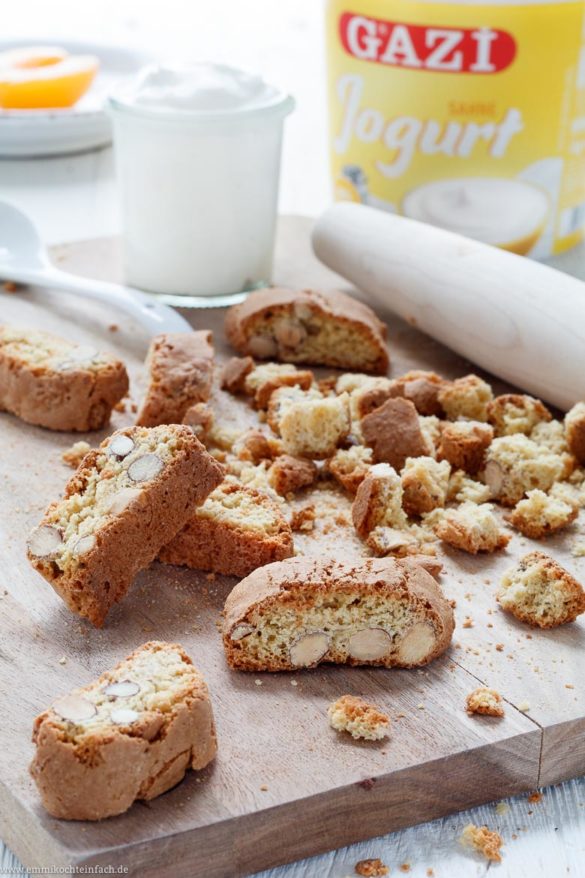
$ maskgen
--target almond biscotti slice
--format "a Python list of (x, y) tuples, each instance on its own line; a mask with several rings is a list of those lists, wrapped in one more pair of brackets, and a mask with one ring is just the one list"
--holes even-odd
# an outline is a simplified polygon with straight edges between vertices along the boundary
[(502, 579), (497, 599), (503, 609), (529, 625), (542, 628), (552, 628), (575, 620), (581, 614), (585, 612), (585, 591), (580, 583), (567, 571), (551, 557), (539, 551), (535, 551), (521, 558), (517, 566), (507, 572)]
[(187, 426), (172, 425), (152, 428), (134, 427), (118, 431), (85, 457), (79, 469), (67, 484), (63, 498), (49, 506), (42, 521), (28, 539), (28, 556), (32, 564), (51, 585), (71, 610), (100, 627), (111, 607), (123, 598), (137, 573), (155, 559), (159, 551), (188, 521), (193, 511), (223, 479), (223, 469), (209, 454)]
[(246, 486), (225, 482), (212, 492), (181, 531), (159, 552), (159, 560), (168, 563), (222, 574), (242, 577), (246, 576), (258, 567), (292, 556), (294, 550), (291, 528), (276, 504), (262, 492)]
[(127, 393), (129, 384), (125, 365), (112, 355), (100, 352), (92, 346), (76, 344), (42, 331), (21, 329), (9, 326), (0, 326), (0, 411), (10, 412), (28, 423), (54, 430), (82, 432), (101, 429), (109, 422), (112, 409)]
[(226, 600), (223, 629), (224, 646), (228, 663), (233, 669), (277, 671), (313, 667), (322, 662), (390, 667), (412, 667), (426, 664), (446, 650), (450, 642), (454, 626), (453, 612), (432, 575), (416, 563), (405, 563), (391, 559), (367, 559), (356, 564), (325, 559), (296, 557), (261, 568), (237, 584)]
[(137, 800), (151, 800), (179, 783), (188, 769), (202, 769), (214, 759), (217, 747), (212, 708), (206, 683), (180, 645), (150, 641), (94, 682), (57, 699), (50, 708), (35, 719), (33, 734), (36, 753), (30, 768), (46, 810), (54, 817), (71, 820), (97, 820), (123, 813)]
[(233, 306), (228, 310), (225, 321), (225, 329), (228, 340), (239, 353), (262, 359), (277, 359), (285, 362), (319, 364), (348, 370), (383, 374), (388, 370), (389, 358), (386, 343), (387, 329), (368, 306), (339, 291), (325, 292), (272, 288), (251, 293), (243, 303)]
[(189, 332), (161, 334), (152, 339), (145, 364), (149, 374), (149, 384), (137, 420), (137, 425), (154, 427), (163, 424), (180, 424), (189, 408), (193, 405), (206, 402), (210, 398), (213, 374), (214, 351), (212, 341), (212, 333), (206, 330)]

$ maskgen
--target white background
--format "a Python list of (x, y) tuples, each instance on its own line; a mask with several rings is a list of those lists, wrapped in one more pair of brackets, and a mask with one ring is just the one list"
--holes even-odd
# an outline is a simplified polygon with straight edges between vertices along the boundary
[[(327, 135), (323, 17), (324, 0), (99, 0), (4, 0), (0, 37), (23, 37), (25, 42), (47, 42), (67, 38), (113, 43), (150, 50), (165, 58), (176, 60), (216, 60), (257, 71), (296, 97), (298, 110), (287, 120), (280, 204), (281, 212), (316, 215), (330, 202), (327, 168)], [(541, 804), (530, 806), (525, 799), (515, 801), (508, 813), (497, 815), (494, 805), (406, 831), (271, 873), (272, 878), (342, 878), (353, 874), (354, 863), (365, 856), (381, 856), (397, 876), (400, 863), (411, 863), (410, 878), (424, 878), (427, 867), (433, 866), (436, 878), (475, 878), (488, 872), (500, 878), (582, 878), (585, 874), (585, 781), (564, 785), (548, 793)], [(119, 229), (110, 149), (81, 156), (37, 161), (0, 161), (0, 198), (12, 201), (32, 214), (46, 241), (52, 243), (114, 233)], [(457, 836), (469, 820), (499, 828), (507, 840), (503, 865), (490, 869), (486, 863), (458, 849)], [(575, 273), (583, 272), (585, 260), (579, 249), (564, 259)], [(0, 873), (14, 861), (0, 850)]]

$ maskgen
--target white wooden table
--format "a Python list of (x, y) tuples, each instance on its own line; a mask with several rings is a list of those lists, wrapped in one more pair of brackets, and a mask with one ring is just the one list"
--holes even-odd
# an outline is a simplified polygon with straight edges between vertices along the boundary
[[(164, 0), (104, 0), (91, 4), (70, 0), (23, 0), (3, 12), (3, 37), (27, 35), (27, 41), (51, 41), (63, 37), (95, 39), (146, 48), (164, 57), (218, 60), (262, 71), (265, 76), (295, 94), (299, 107), (287, 123), (280, 205), (282, 212), (316, 215), (329, 201), (325, 99), (323, 4), (320, 0), (213, 0)], [(345, 878), (354, 874), (354, 863), (366, 857), (380, 857), (391, 869), (392, 875), (402, 874), (399, 867), (408, 863), (410, 878), (426, 878), (429, 867), (437, 878), (476, 878), (492, 870), (486, 862), (461, 849), (457, 840), (463, 826), (470, 821), (499, 829), (506, 841), (502, 866), (492, 868), (500, 878), (556, 878), (585, 876), (585, 778), (545, 791), (541, 802), (531, 804), (526, 798), (511, 800), (504, 806), (489, 805), (262, 874), (262, 878)], [(9, 200), (28, 212), (39, 226), (47, 244), (116, 233), (119, 227), (110, 149), (79, 156), (35, 161), (0, 161), (0, 199)], [(559, 267), (585, 279), (585, 246), (555, 260)], [(27, 875), (12, 855), (0, 844), (0, 876)]]

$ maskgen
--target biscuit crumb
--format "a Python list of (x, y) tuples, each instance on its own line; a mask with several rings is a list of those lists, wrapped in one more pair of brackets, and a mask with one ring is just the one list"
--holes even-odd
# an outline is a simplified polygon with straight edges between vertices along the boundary
[(355, 873), (360, 876), (364, 876), (364, 878), (380, 878), (380, 876), (385, 876), (389, 874), (389, 868), (378, 858), (370, 858), (359, 861), (355, 866)]
[(539, 803), (542, 799), (543, 797), (541, 792), (535, 791), (535, 792), (529, 795), (527, 799), (528, 803), (532, 804)]
[(263, 783), (260, 787), (260, 790), (263, 791), (268, 791), (268, 786), (264, 784)]
[(335, 702), (330, 704), (327, 711), (330, 725), (338, 731), (346, 731), (355, 739), (380, 740), (388, 735), (390, 723), (389, 717), (376, 706), (367, 702), (361, 698), (349, 695), (344, 695)]
[(522, 701), (518, 706), (518, 710), (525, 713), (530, 711), (530, 704), (526, 701)]
[(87, 453), (91, 450), (91, 446), (85, 441), (80, 441), (75, 443), (69, 448), (62, 452), (61, 458), (64, 463), (72, 468), (76, 469), (80, 464)]
[(3, 288), (6, 293), (14, 293), (16, 292), (18, 288), (16, 283), (12, 281), (5, 281), (3, 285)]
[(502, 857), (500, 851), (503, 845), (503, 841), (499, 833), (490, 830), (485, 826), (479, 827), (471, 823), (464, 828), (460, 840), (461, 844), (471, 848), (484, 856), (487, 860), (495, 862), (501, 862)]
[(501, 816), (505, 814), (510, 810), (510, 806), (506, 802), (502, 801), (497, 804), (495, 809), (497, 814)]
[(466, 703), (466, 709), (469, 714), (477, 714), (498, 717), (504, 716), (503, 700), (500, 694), (496, 690), (485, 687), (478, 687), (467, 696)]
[(60, 665), (65, 665), (67, 661), (66, 657), (64, 656), (62, 656), (58, 661)]

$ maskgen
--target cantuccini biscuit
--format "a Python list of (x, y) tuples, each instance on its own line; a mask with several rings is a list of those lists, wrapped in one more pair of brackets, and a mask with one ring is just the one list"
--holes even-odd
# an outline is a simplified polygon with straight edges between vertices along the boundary
[(198, 403), (206, 402), (210, 398), (213, 374), (214, 351), (212, 341), (212, 332), (205, 330), (182, 333), (169, 333), (156, 336), (151, 342), (147, 356), (146, 365), (149, 375), (149, 381), (145, 396), (137, 418), (137, 424), (143, 426), (156, 426), (162, 424), (181, 424), (188, 408)]
[(223, 628), (224, 646), (229, 665), (234, 669), (277, 671), (313, 667), (322, 662), (390, 667), (413, 667), (426, 664), (446, 650), (450, 642), (454, 626), (453, 611), (432, 576), (421, 565), (388, 559), (367, 559), (354, 564), (326, 559), (297, 557), (261, 568), (239, 583), (226, 600)]
[(118, 431), (85, 456), (80, 467), (67, 484), (63, 498), (49, 506), (40, 524), (31, 534), (28, 541), (28, 556), (33, 566), (51, 585), (72, 611), (101, 627), (110, 608), (124, 597), (136, 574), (152, 562), (162, 547), (186, 524), (194, 510), (223, 479), (223, 469), (207, 452), (187, 426), (170, 425), (152, 428), (134, 427)]
[(325, 292), (272, 288), (251, 293), (243, 303), (233, 306), (228, 310), (225, 321), (225, 329), (228, 340), (239, 353), (262, 359), (280, 360), (286, 362), (320, 364), (349, 370), (383, 374), (387, 371), (389, 359), (386, 343), (387, 329), (369, 307), (339, 291)]
[(518, 564), (504, 575), (496, 598), (503, 609), (522, 621), (539, 628), (551, 628), (573, 621), (585, 611), (585, 592), (581, 584), (566, 570), (551, 557), (539, 551), (535, 551), (523, 557)]
[(98, 820), (122, 813), (137, 800), (152, 800), (180, 782), (188, 769), (202, 769), (215, 757), (217, 746), (212, 709), (206, 684), (180, 645), (150, 641), (94, 682), (59, 698), (35, 720), (33, 735), (36, 751), (30, 769), (46, 809), (54, 817), (70, 820)]
[(210, 494), (181, 530), (159, 553), (159, 560), (171, 564), (228, 575), (243, 577), (262, 565), (290, 557), (294, 551), (291, 527), (275, 503), (262, 492), (247, 486), (225, 482)]
[(112, 409), (127, 394), (129, 383), (125, 365), (114, 356), (99, 352), (94, 346), (76, 344), (42, 331), (20, 329), (8, 326), (0, 326), (0, 411), (10, 412), (26, 422), (53, 430), (82, 432), (101, 429), (109, 422)]

